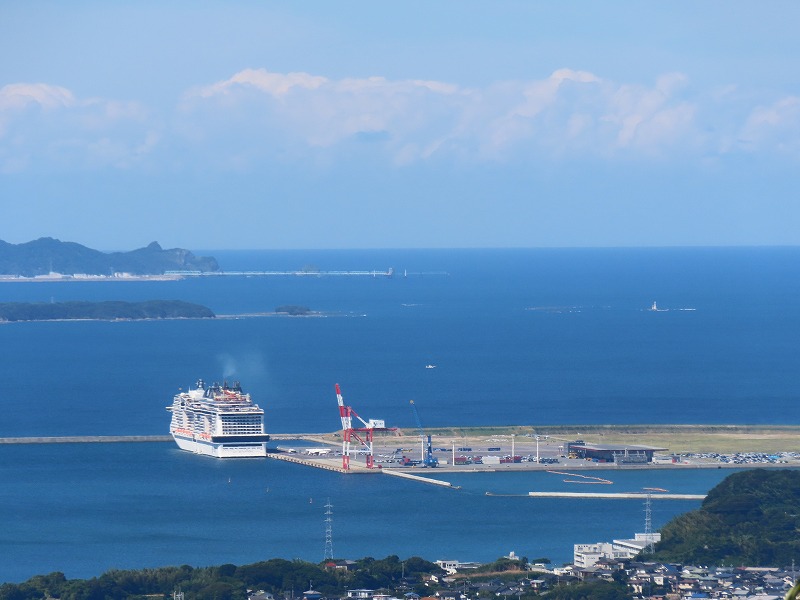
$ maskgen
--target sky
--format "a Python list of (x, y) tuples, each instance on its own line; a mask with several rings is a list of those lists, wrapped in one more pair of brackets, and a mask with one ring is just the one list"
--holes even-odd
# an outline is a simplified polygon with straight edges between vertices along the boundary
[(800, 8), (797, 0), (696, 2), (476, 0), (342, 0), (189, 2), (3, 1), (0, 8), (0, 240), (20, 243), (47, 236), (104, 250), (131, 250), (157, 240), (165, 248), (214, 249), (722, 246), (800, 244)]

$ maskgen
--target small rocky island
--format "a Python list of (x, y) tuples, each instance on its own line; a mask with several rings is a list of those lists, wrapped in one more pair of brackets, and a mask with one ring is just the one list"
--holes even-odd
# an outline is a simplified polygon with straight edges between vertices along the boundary
[(305, 306), (295, 305), (284, 305), (275, 308), (275, 313), (279, 314), (283, 314), (293, 316), (308, 316), (312, 314), (312, 312), (309, 308)]
[(0, 276), (32, 278), (52, 275), (116, 277), (124, 275), (133, 276), (148, 276), (163, 275), (168, 272), (192, 271), (197, 272), (215, 272), (221, 270), (214, 257), (198, 257), (188, 250), (178, 248), (165, 250), (155, 241), (146, 247), (126, 252), (105, 253), (73, 242), (64, 242), (51, 238), (41, 238), (30, 242), (13, 244), (0, 240)]
[(141, 302), (107, 301), (96, 302), (80, 301), (49, 303), (30, 303), (24, 302), (0, 303), (0, 322), (37, 321), (72, 320), (119, 320), (215, 318), (215, 313), (205, 306), (181, 301), (169, 300), (154, 300)]

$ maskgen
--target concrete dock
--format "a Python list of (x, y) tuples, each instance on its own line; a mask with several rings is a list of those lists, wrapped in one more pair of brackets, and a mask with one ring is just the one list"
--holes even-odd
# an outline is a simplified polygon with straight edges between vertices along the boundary
[[(328, 470), (341, 473), (348, 473), (341, 467), (341, 459), (315, 458), (311, 458), (288, 453), (278, 452), (267, 452), (267, 458), (284, 461), (311, 467)], [(371, 470), (359, 465), (353, 465), (350, 472), (359, 473), (367, 473), (376, 472), (375, 468)]]
[(384, 474), (407, 479), (408, 479), (424, 483), (436, 485), (444, 487), (450, 487), (454, 489), (460, 489), (460, 486), (454, 486), (451, 482), (425, 477), (414, 475), (396, 470), (386, 469), (381, 470)]

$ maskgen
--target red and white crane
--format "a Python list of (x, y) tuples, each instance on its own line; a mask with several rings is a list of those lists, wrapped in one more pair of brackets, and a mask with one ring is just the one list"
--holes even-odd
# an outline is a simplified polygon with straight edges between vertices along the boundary
[[(353, 439), (360, 444), (360, 449), (354, 452), (366, 454), (366, 468), (374, 468), (373, 438), (375, 430), (384, 431), (393, 431), (397, 428), (386, 428), (383, 420), (370, 419), (368, 422), (361, 418), (352, 407), (345, 405), (338, 382), (335, 387), (342, 426), (343, 445), (342, 450), (342, 466), (345, 471), (350, 471), (350, 458), (353, 453)], [(363, 424), (363, 427), (353, 427), (353, 415)]]

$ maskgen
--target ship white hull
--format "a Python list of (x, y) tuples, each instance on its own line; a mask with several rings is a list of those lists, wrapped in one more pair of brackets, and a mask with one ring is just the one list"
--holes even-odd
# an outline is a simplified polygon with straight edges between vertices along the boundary
[(172, 414), (169, 430), (179, 448), (187, 452), (219, 458), (266, 457), (269, 437), (264, 430), (264, 412), (258, 405), (253, 403), (249, 394), (243, 392), (237, 381), (230, 386), (225, 382), (221, 385), (217, 383), (207, 386), (199, 379), (196, 387), (176, 394), (171, 405), (166, 407)]
[(227, 443), (223, 442), (212, 442), (183, 436), (173, 433), (173, 438), (180, 449), (197, 454), (205, 455), (220, 458), (227, 458), (266, 457), (266, 442), (243, 443), (241, 442)]

